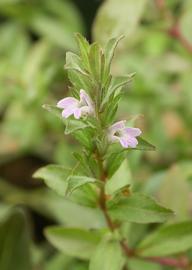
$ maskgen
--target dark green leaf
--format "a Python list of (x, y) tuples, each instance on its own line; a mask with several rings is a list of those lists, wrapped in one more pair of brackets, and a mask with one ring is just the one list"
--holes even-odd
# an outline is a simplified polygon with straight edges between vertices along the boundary
[(32, 268), (30, 256), (30, 250), (29, 233), (27, 229), (26, 219), (23, 212), (15, 209), (7, 220), (3, 221), (0, 225), (0, 244), (1, 242), (0, 249), (0, 269), (5, 270), (11, 270), (16, 268), (18, 270), (27, 270), (25, 269), (31, 270)]
[(154, 151), (156, 149), (155, 146), (145, 140), (141, 137), (137, 137), (138, 143), (137, 147), (136, 148), (132, 148), (134, 151), (134, 149), (138, 150), (149, 151)]

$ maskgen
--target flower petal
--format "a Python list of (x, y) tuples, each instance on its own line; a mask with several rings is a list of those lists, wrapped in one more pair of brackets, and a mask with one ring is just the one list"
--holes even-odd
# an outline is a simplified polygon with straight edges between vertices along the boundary
[(65, 109), (62, 111), (62, 117), (67, 118), (71, 115), (75, 113), (74, 112), (76, 108), (72, 107), (71, 108), (69, 107)]
[(135, 128), (127, 127), (129, 128), (125, 128), (124, 130), (126, 134), (132, 137), (136, 137), (140, 135), (141, 135), (142, 132), (141, 131), (139, 128)]
[(77, 120), (78, 119), (81, 117), (81, 109), (79, 108), (75, 108), (74, 112), (74, 116)]
[(128, 148), (129, 144), (128, 138), (124, 136), (123, 137), (119, 137), (119, 140), (122, 146), (122, 147), (127, 148)]
[(79, 101), (75, 98), (71, 97), (66, 97), (68, 98), (65, 98), (61, 100), (57, 103), (57, 107), (60, 108), (66, 109), (67, 108), (73, 106), (73, 107), (78, 105)]
[(135, 148), (136, 147), (138, 143), (137, 139), (133, 137), (129, 137), (128, 142), (128, 146), (132, 147), (130, 148)]
[(93, 107), (93, 103), (91, 99), (88, 94), (87, 94), (85, 90), (81, 89), (80, 90), (80, 102), (84, 103), (89, 106), (92, 107)]
[(116, 131), (117, 133), (117, 131), (125, 128), (125, 125), (126, 121), (124, 120), (120, 121), (119, 121), (114, 124), (113, 125), (109, 127), (109, 131), (111, 134), (115, 134)]

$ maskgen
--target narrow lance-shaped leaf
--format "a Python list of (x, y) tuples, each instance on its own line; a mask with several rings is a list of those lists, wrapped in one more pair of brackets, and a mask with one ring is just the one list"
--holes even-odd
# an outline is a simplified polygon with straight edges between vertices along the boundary
[(105, 56), (105, 65), (103, 79), (104, 77), (104, 83), (106, 83), (110, 74), (108, 73), (110, 73), (110, 69), (115, 50), (119, 42), (124, 36), (122, 34), (121, 36), (117, 38), (113, 38), (109, 40), (109, 41), (106, 45), (104, 50)]
[(75, 35), (78, 45), (80, 51), (80, 55), (81, 57), (82, 63), (87, 70), (89, 70), (90, 66), (89, 61), (89, 56), (88, 58), (90, 46), (88, 42), (80, 33), (76, 33), (76, 35)]
[(89, 58), (90, 64), (90, 68), (93, 76), (96, 82), (99, 83), (101, 80), (101, 58), (102, 52), (101, 48), (98, 43), (93, 43), (90, 47)]
[(186, 251), (191, 248), (192, 248), (192, 221), (188, 221), (184, 222), (162, 226), (160, 229), (149, 235), (139, 244), (138, 249), (138, 253), (143, 256), (166, 256), (168, 255), (180, 253)]
[(133, 148), (134, 151), (134, 149), (138, 150), (149, 151), (154, 151), (156, 149), (155, 146), (145, 140), (141, 137), (137, 137), (138, 143), (137, 147), (135, 148)]

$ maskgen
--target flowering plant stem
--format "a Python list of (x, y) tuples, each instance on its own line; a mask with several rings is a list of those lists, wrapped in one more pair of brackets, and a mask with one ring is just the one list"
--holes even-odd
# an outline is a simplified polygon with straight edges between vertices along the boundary
[[(137, 254), (136, 250), (132, 249), (130, 249), (128, 245), (124, 239), (121, 239), (120, 242), (121, 247), (124, 253), (127, 257), (134, 257), (139, 259), (156, 263), (161, 265), (181, 268), (182, 269), (188, 269), (189, 266), (190, 268), (190, 264), (188, 258), (183, 256), (178, 258), (166, 257), (142, 257)], [(105, 192), (105, 187), (108, 175), (103, 165), (103, 158), (98, 149), (97, 149), (95, 154), (100, 170), (100, 179), (103, 183), (103, 184), (100, 188), (99, 202), (99, 206), (105, 218), (107, 225), (111, 232), (115, 232), (114, 231), (119, 228), (113, 222), (108, 212), (106, 202), (107, 196)]]

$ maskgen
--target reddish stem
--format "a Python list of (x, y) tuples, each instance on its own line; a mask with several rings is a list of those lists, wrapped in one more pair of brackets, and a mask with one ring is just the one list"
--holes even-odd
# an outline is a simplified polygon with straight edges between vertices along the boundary
[(168, 30), (168, 34), (172, 37), (176, 39), (191, 53), (192, 53), (192, 44), (190, 44), (187, 40), (182, 34), (179, 28), (179, 26), (177, 23), (176, 25), (172, 27), (172, 28)]

